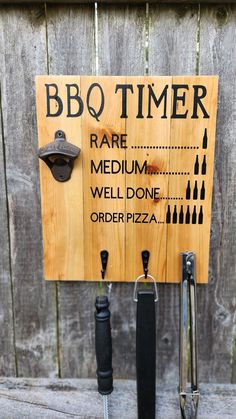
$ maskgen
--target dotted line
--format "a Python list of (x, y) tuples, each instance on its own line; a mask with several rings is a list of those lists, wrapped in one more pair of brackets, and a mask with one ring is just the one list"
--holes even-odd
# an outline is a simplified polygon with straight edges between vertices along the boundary
[(135, 146), (133, 145), (130, 147), (133, 149), (175, 149), (182, 150), (199, 149), (199, 146), (155, 146), (149, 145), (151, 146), (142, 145), (138, 146), (140, 145)]
[(181, 197), (161, 197), (158, 199), (167, 200), (183, 200), (183, 198)]
[(147, 172), (147, 174), (152, 175), (190, 175), (190, 172)]

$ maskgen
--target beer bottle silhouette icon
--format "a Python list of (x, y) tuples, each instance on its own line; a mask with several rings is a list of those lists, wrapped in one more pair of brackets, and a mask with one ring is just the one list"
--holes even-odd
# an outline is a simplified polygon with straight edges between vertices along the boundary
[(183, 224), (184, 220), (183, 205), (181, 205), (181, 207), (179, 215), (179, 224)]
[(194, 173), (195, 175), (199, 174), (199, 163), (198, 156), (197, 154), (194, 166)]
[(208, 138), (207, 135), (207, 129), (205, 129), (204, 132), (203, 140), (202, 147), (203, 149), (207, 149)]
[(205, 175), (206, 173), (206, 156), (205, 154), (203, 159), (202, 166), (202, 172), (201, 170), (202, 175)]
[(203, 200), (205, 199), (205, 183), (206, 182), (202, 181), (202, 185), (200, 193), (200, 199)]
[(174, 206), (173, 219), (173, 224), (176, 224), (177, 222), (177, 212), (176, 205)]
[(194, 210), (192, 216), (192, 224), (196, 224), (197, 215), (196, 212), (196, 207), (194, 204)]
[(171, 222), (171, 218), (170, 205), (168, 205), (168, 208), (166, 216), (166, 223), (169, 224)]
[(195, 180), (195, 184), (193, 192), (193, 199), (196, 200), (197, 200), (198, 196), (198, 195), (197, 180), (196, 182)]
[(191, 191), (190, 184), (190, 180), (189, 180), (187, 185), (186, 192), (186, 198), (188, 201), (191, 197)]
[(204, 207), (200, 206), (200, 210), (198, 218), (198, 224), (203, 224), (203, 208)]
[(185, 222), (186, 224), (190, 224), (190, 215), (189, 204), (187, 207), (186, 217), (185, 218)]

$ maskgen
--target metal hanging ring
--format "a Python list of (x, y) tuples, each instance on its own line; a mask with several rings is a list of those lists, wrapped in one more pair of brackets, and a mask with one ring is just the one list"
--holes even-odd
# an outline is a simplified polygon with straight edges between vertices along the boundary
[(137, 295), (137, 291), (138, 283), (141, 279), (147, 279), (149, 279), (148, 278), (152, 280), (154, 284), (155, 296), (154, 302), (157, 302), (158, 300), (157, 284), (155, 279), (152, 275), (148, 274), (147, 274), (146, 278), (144, 273), (136, 278), (135, 283), (133, 297), (134, 302), (137, 302), (138, 300)]

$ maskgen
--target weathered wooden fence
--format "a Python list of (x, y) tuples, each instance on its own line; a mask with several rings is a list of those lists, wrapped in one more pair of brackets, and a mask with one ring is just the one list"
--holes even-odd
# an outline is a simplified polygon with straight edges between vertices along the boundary
[[(34, 377), (93, 377), (95, 373), (94, 344), (94, 300), (97, 290), (97, 284), (77, 283), (45, 283), (43, 279), (39, 181), (38, 170), (34, 77), (38, 74), (82, 74), (123, 75), (154, 74), (159, 75), (180, 74), (219, 74), (219, 104), (215, 166), (210, 268), (208, 286), (198, 286), (199, 365), (201, 381), (236, 383), (236, 140), (236, 5), (183, 5), (152, 4), (108, 5), (104, 4), (70, 5), (36, 5), (0, 6), (0, 80), (1, 86), (0, 119), (0, 362), (0, 375)], [(177, 285), (160, 285), (157, 309), (157, 378), (165, 383), (177, 382), (178, 370), (178, 331), (179, 291)], [(114, 284), (112, 294), (114, 354), (114, 372), (116, 377), (131, 378), (135, 376), (135, 306), (132, 302), (133, 284)]]

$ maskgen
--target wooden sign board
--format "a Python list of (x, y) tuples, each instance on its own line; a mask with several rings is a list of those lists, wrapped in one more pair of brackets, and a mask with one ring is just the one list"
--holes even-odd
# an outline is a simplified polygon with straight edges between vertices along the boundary
[(36, 83), (39, 148), (54, 140), (54, 133), (60, 129), (64, 131), (68, 141), (81, 148), (81, 153), (75, 164), (70, 181), (62, 183), (55, 180), (46, 164), (40, 160), (40, 167), (45, 277), (49, 280), (82, 280), (97, 281), (101, 279), (101, 266), (100, 251), (106, 249), (109, 253), (106, 281), (134, 281), (137, 276), (143, 273), (141, 250), (150, 250), (149, 272), (159, 282), (179, 282), (181, 277), (180, 253), (187, 250), (195, 252), (197, 282), (205, 284), (208, 280), (208, 270), (214, 155), (218, 80), (217, 76), (151, 77), (37, 76)]

